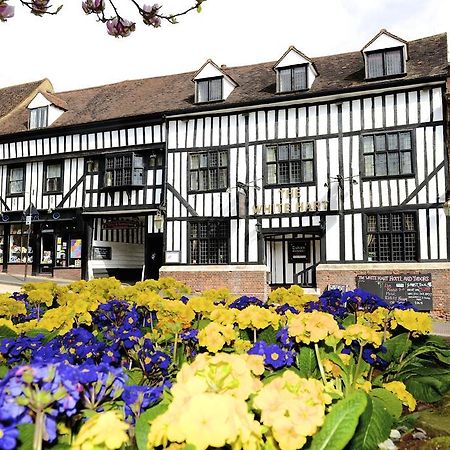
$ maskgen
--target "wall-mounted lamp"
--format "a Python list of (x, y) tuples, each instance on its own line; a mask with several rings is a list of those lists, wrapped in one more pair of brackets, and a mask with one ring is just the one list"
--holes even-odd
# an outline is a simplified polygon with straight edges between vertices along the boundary
[(442, 206), (443, 209), (446, 217), (450, 217), (450, 200), (447, 200)]
[(343, 189), (344, 187), (344, 182), (349, 180), (351, 184), (356, 185), (358, 184), (358, 180), (354, 179), (360, 175), (345, 177), (339, 174), (335, 177), (330, 177), (330, 183), (329, 183), (327, 182), (324, 183), (324, 187), (329, 187), (330, 184), (334, 182), (338, 183), (339, 188)]
[(161, 231), (163, 227), (164, 223), (164, 218), (162, 214), (160, 209), (158, 209), (155, 216), (154, 217), (154, 226), (157, 231)]

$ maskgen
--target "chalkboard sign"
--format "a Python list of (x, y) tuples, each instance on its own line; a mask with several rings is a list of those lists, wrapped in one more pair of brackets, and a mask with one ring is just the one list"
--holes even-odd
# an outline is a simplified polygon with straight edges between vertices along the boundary
[(111, 251), (111, 247), (93, 247), (93, 259), (96, 260), (111, 260), (112, 258)]
[(310, 262), (310, 240), (289, 240), (288, 243), (288, 261), (291, 263), (301, 263)]
[(389, 275), (358, 275), (356, 281), (357, 287), (385, 299), (389, 303), (393, 303), (399, 301), (410, 301), (419, 311), (430, 311), (432, 308), (432, 279), (431, 274), (406, 274), (398, 275), (393, 274)]

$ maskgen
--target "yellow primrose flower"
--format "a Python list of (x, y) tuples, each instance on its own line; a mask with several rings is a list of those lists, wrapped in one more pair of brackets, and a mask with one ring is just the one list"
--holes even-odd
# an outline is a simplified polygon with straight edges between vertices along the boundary
[(261, 422), (270, 429), (281, 450), (293, 450), (302, 448), (306, 442), (308, 436), (314, 435), (323, 423), (325, 415), (325, 405), (331, 403), (331, 397), (324, 391), (324, 387), (318, 380), (301, 378), (293, 371), (287, 370), (283, 375), (266, 384), (257, 394), (254, 399), (254, 407), (261, 412)]
[(388, 383), (383, 383), (383, 387), (397, 396), (400, 401), (406, 406), (407, 406), (410, 412), (414, 411), (416, 407), (416, 401), (414, 397), (406, 390), (405, 384), (399, 381), (393, 381)]
[(288, 289), (284, 288), (280, 288), (276, 289), (270, 293), (268, 300), (268, 304), (281, 305), (287, 303), (291, 306), (296, 307), (301, 307), (308, 302), (313, 301), (317, 301), (318, 297), (314, 295), (304, 293), (304, 289), (297, 285), (293, 285)]
[(127, 432), (129, 425), (124, 422), (122, 415), (119, 411), (115, 410), (109, 411), (97, 414), (88, 419), (81, 427), (77, 436), (71, 447), (71, 450), (89, 450), (97, 448), (102, 448), (110, 450), (118, 449), (129, 442), (129, 438)]
[(209, 352), (215, 353), (219, 351), (223, 348), (225, 344), (229, 344), (237, 338), (235, 330), (230, 326), (226, 326), (218, 324), (219, 323), (212, 322), (203, 329), (198, 333), (199, 345), (207, 348)]
[(3, 326), (4, 326), (12, 330), (17, 332), (17, 325), (14, 325), (12, 321), (10, 319), (0, 318), (0, 327)]
[(23, 302), (18, 301), (10, 297), (10, 294), (0, 294), (0, 317), (6, 317), (11, 318), (22, 314), (26, 314), (26, 308)]
[(222, 305), (218, 305), (211, 313), (209, 317), (213, 322), (219, 323), (223, 325), (233, 325), (236, 320), (236, 312), (239, 310), (234, 309), (230, 309)]
[(253, 345), (250, 341), (242, 339), (236, 339), (233, 346), (234, 350), (237, 354), (246, 354), (248, 350), (250, 350), (251, 349)]
[(369, 393), (372, 389), (372, 385), (370, 381), (366, 380), (364, 382), (360, 383), (356, 383), (356, 388), (359, 389), (363, 390), (367, 393)]
[(297, 342), (302, 342), (308, 345), (312, 342), (316, 343), (329, 337), (335, 336), (339, 339), (342, 333), (337, 323), (331, 314), (317, 311), (314, 311), (310, 313), (301, 313), (290, 317), (288, 323), (288, 332), (291, 337), (295, 337)]
[(427, 313), (421, 312), (417, 312), (411, 309), (406, 310), (402, 310), (396, 309), (394, 312), (394, 318), (397, 323), (406, 329), (410, 331), (419, 333), (424, 334), (430, 333), (432, 329), (432, 323), (430, 315)]
[(262, 308), (255, 305), (251, 305), (241, 311), (237, 310), (236, 315), (236, 322), (240, 329), (252, 328), (257, 329), (263, 329), (269, 326), (277, 327), (280, 319), (278, 315), (274, 312), (268, 309)]
[(362, 313), (358, 312), (357, 323), (369, 326), (377, 330), (383, 330), (384, 328), (385, 322), (389, 320), (389, 315), (390, 311), (386, 308), (380, 307), (371, 312), (364, 312)]
[(207, 314), (214, 310), (215, 308), (214, 301), (210, 298), (202, 296), (197, 296), (199, 297), (193, 297), (187, 302), (188, 306), (192, 308), (196, 313)]
[(357, 324), (352, 324), (347, 327), (343, 332), (343, 336), (347, 345), (349, 345), (354, 341), (358, 341), (362, 345), (369, 343), (371, 343), (378, 348), (381, 344), (383, 339), (383, 333), (375, 330), (365, 325)]

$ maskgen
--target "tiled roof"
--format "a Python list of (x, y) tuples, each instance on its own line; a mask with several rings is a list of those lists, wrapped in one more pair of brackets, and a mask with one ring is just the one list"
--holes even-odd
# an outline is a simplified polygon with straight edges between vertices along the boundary
[[(160, 116), (164, 114), (172, 114), (224, 108), (293, 99), (305, 98), (373, 87), (388, 87), (397, 83), (411, 83), (433, 78), (443, 80), (447, 75), (447, 38), (445, 33), (408, 42), (410, 60), (407, 63), (407, 74), (402, 77), (366, 82), (363, 57), (361, 51), (315, 58), (311, 58), (319, 74), (308, 92), (276, 94), (276, 79), (273, 69), (275, 62), (221, 69), (239, 84), (225, 101), (209, 104), (194, 104), (194, 84), (192, 80), (194, 72), (117, 83), (98, 87), (58, 93), (57, 97), (67, 105), (67, 111), (52, 124), (51, 128), (128, 118), (138, 116)], [(0, 135), (26, 130), (25, 110), (20, 117), (11, 117), (7, 124), (0, 126)]]
[(10, 113), (33, 93), (37, 89), (47, 80), (41, 80), (23, 84), (17, 85), (4, 88), (0, 90), (0, 119), (4, 117)]

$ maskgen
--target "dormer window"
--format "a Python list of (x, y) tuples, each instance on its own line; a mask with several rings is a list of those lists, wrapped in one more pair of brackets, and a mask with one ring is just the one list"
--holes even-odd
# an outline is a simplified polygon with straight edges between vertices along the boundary
[(29, 129), (33, 129), (44, 128), (48, 126), (48, 106), (45, 106), (36, 108), (29, 110)]
[(198, 80), (196, 81), (197, 89), (197, 102), (200, 103), (205, 102), (209, 102), (223, 100), (223, 77), (219, 77), (215, 78)]
[(403, 48), (398, 48), (396, 49), (391, 49), (371, 52), (366, 54), (367, 62), (367, 78), (377, 78), (390, 76), (404, 74), (404, 65)]
[(307, 80), (307, 65), (296, 65), (298, 66), (285, 67), (277, 69), (278, 73), (278, 92), (287, 92), (303, 90), (307, 89), (308, 85)]

